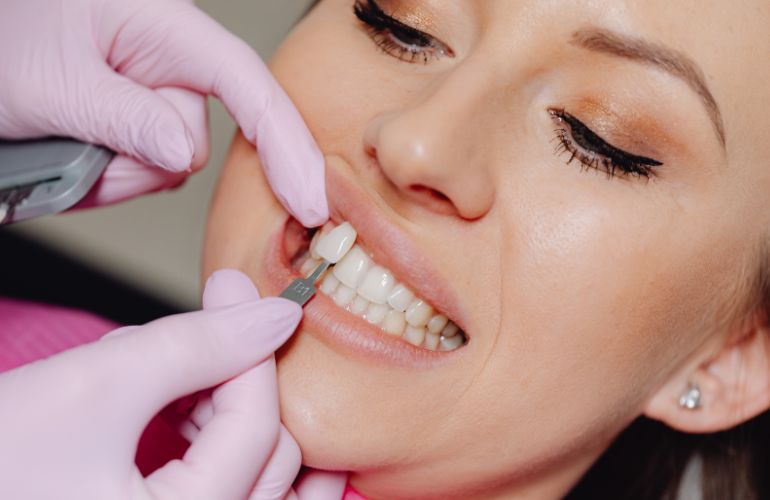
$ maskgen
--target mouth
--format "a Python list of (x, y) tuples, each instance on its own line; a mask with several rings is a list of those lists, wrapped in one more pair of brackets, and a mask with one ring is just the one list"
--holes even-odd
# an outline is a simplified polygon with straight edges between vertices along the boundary
[(307, 277), (322, 263), (323, 248), (338, 248), (350, 242), (351, 236), (356, 242), (337, 263), (333, 265), (319, 278), (318, 290), (349, 316), (365, 321), (369, 326), (378, 329), (380, 334), (423, 350), (439, 353), (455, 351), (467, 343), (467, 335), (447, 314), (434, 307), (429, 299), (422, 296), (420, 290), (379, 262), (362, 238), (356, 238), (357, 233), (349, 222), (340, 223), (329, 222), (320, 229), (308, 230), (302, 228), (294, 221), (290, 221), (285, 236), (284, 246), (292, 270), (299, 275)]

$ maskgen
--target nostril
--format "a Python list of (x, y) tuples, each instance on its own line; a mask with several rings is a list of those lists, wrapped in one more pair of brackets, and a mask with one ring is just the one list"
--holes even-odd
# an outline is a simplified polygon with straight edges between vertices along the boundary
[(419, 199), (433, 210), (437, 212), (448, 214), (456, 213), (456, 209), (450, 198), (440, 191), (423, 185), (410, 185), (409, 189), (415, 197)]

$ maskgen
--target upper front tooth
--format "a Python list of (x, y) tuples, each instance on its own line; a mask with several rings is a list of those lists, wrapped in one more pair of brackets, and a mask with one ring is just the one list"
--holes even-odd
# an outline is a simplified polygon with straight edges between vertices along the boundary
[(318, 241), (314, 249), (315, 253), (332, 264), (335, 264), (347, 254), (351, 249), (356, 240), (357, 234), (354, 228), (349, 223), (345, 222), (332, 230), (327, 234), (321, 236)]
[(392, 274), (387, 270), (379, 266), (373, 266), (367, 273), (357, 290), (358, 294), (364, 297), (374, 303), (381, 304), (385, 304), (395, 284), (395, 280)]
[(341, 282), (351, 288), (355, 289), (359, 286), (365, 275), (371, 265), (370, 259), (366, 253), (360, 247), (356, 245), (333, 267), (332, 272)]
[(387, 300), (388, 304), (396, 310), (404, 313), (414, 299), (414, 295), (408, 288), (401, 284), (397, 284), (390, 294)]

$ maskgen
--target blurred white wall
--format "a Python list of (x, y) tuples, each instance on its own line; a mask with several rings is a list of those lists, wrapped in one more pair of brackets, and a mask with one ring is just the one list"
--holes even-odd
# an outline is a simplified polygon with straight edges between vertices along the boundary
[[(20, 232), (85, 261), (101, 270), (183, 308), (196, 308), (199, 302), (199, 273), (204, 227), (208, 203), (229, 143), (236, 126), (219, 102), (210, 99), (211, 157), (208, 167), (176, 191), (146, 196), (118, 206), (48, 217), (12, 226), (11, 230)], [(269, 58), (287, 32), (309, 5), (310, 0), (197, 0), (196, 4), (234, 33), (249, 43), (265, 59)]]

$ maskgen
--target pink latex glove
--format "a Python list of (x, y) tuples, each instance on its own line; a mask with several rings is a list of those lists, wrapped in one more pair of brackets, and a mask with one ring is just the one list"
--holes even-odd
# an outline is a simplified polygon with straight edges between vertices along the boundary
[[(293, 332), (302, 314), (299, 306), (278, 298), (238, 300), (233, 291), (242, 289), (249, 278), (231, 270), (214, 276), (206, 290), (208, 299), (221, 305), (206, 310), (164, 318), (143, 326), (119, 329), (97, 342), (88, 344), (0, 375), (0, 444), (0, 498), (49, 499), (244, 499), (282, 498), (287, 493), (299, 465), (298, 448), (280, 425), (273, 353)], [(213, 394), (212, 413), (193, 441), (182, 460), (171, 461), (144, 479), (133, 462), (138, 441), (145, 426), (160, 409), (178, 397), (224, 382)], [(284, 490), (263, 494), (261, 488), (280, 476)], [(280, 472), (291, 473), (287, 480)]]
[(272, 189), (290, 213), (307, 226), (316, 226), (327, 220), (328, 212), (324, 191), (323, 158), (297, 110), (256, 53), (250, 47), (185, 0), (0, 0), (0, 138), (31, 138), (52, 135), (67, 136), (105, 145), (121, 154), (109, 166), (103, 178), (85, 202), (84, 206), (113, 203), (147, 192), (177, 186), (190, 171), (205, 165), (209, 152), (206, 105), (207, 94), (220, 98), (249, 141), (256, 145)]

